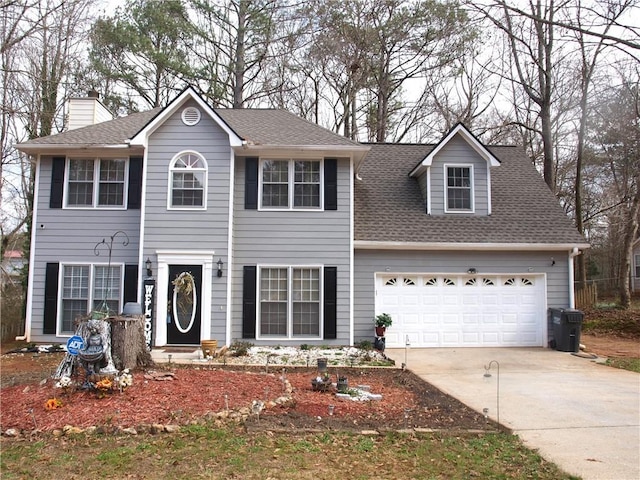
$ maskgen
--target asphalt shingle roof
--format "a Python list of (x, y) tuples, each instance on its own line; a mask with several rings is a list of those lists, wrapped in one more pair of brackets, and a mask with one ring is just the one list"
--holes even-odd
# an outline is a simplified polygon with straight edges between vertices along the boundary
[(162, 108), (157, 108), (144, 112), (134, 113), (125, 117), (121, 117), (109, 121), (83, 127), (58, 134), (37, 138), (21, 144), (26, 146), (37, 145), (93, 145), (120, 145), (133, 136), (160, 112)]
[[(355, 147), (359, 144), (299, 117), (287, 111), (272, 109), (215, 109), (216, 113), (243, 139), (252, 145), (293, 146), (311, 145), (316, 146), (348, 146)], [(121, 145), (137, 133), (160, 112), (160, 107), (146, 112), (135, 113), (128, 116), (101, 123), (80, 128), (54, 135), (42, 137), (25, 142), (21, 146), (52, 145)]]
[(242, 138), (252, 145), (264, 145), (301, 146), (305, 145), (316, 146), (330, 145), (335, 146), (358, 146), (359, 144), (342, 136), (299, 117), (285, 110), (269, 109), (215, 109), (216, 113)]
[(585, 244), (586, 240), (578, 232), (523, 151), (521, 147), (487, 147), (503, 164), (491, 169), (492, 195), (492, 216), (433, 215), (429, 216), (416, 178), (409, 177), (408, 173), (433, 149), (435, 145), (373, 144), (359, 173), (362, 180), (355, 180), (355, 241), (461, 243)]

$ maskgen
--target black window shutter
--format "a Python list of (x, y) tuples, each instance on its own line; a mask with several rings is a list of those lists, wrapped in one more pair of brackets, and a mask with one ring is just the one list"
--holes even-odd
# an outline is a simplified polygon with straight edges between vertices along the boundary
[(138, 294), (138, 265), (133, 264), (125, 265), (124, 274), (124, 303), (131, 302), (137, 302)]
[(324, 267), (324, 339), (337, 339), (337, 267)]
[(50, 197), (50, 208), (62, 208), (64, 183), (65, 165), (66, 157), (52, 157), (52, 164), (51, 188)]
[(43, 326), (43, 334), (55, 334), (56, 332), (57, 309), (58, 293), (58, 285), (59, 263), (47, 263), (45, 273), (44, 311)]
[(142, 178), (143, 157), (130, 157), (129, 164), (128, 195), (127, 209), (141, 209)]
[(249, 157), (245, 159), (245, 209), (258, 209), (258, 157)]
[(328, 158), (324, 160), (324, 210), (337, 210), (337, 159), (333, 158)]
[(256, 295), (257, 271), (256, 266), (244, 266), (243, 279), (243, 299), (242, 332), (242, 338), (253, 339), (256, 337)]

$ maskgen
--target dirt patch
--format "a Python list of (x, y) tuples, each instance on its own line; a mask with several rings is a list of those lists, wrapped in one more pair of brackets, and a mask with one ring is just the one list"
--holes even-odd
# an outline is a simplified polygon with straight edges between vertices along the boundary
[(585, 351), (589, 353), (593, 353), (599, 356), (611, 358), (640, 358), (640, 340), (632, 338), (621, 338), (595, 334), (582, 334), (580, 342), (585, 346)]
[[(318, 373), (312, 368), (291, 368), (264, 373), (264, 368), (229, 366), (224, 368), (182, 367), (171, 369), (175, 374), (174, 381), (157, 381), (146, 379), (143, 372), (134, 372), (134, 384), (122, 394), (115, 392), (101, 398), (94, 392), (78, 391), (64, 394), (49, 377), (61, 359), (61, 354), (27, 354), (2, 354), (0, 428), (4, 431), (9, 428), (28, 431), (36, 429), (48, 432), (68, 425), (79, 426), (132, 427), (157, 423), (184, 424), (209, 418), (216, 412), (240, 410), (251, 406), (254, 400), (262, 401), (268, 406), (258, 415), (250, 415), (244, 424), (250, 429), (283, 430), (305, 429), (336, 430), (380, 430), (410, 428), (457, 429), (490, 429), (483, 416), (407, 371), (391, 368), (362, 368), (340, 367), (339, 374), (347, 377), (350, 388), (366, 384), (372, 393), (382, 394), (382, 399), (375, 401), (355, 401), (337, 399), (334, 388), (331, 392), (319, 392), (312, 389), (311, 380)], [(278, 405), (269, 402), (285, 395), (283, 378), (290, 383), (292, 390), (289, 402)], [(59, 398), (64, 406), (53, 410), (45, 409), (46, 400), (54, 397)], [(339, 370), (330, 368), (330, 372), (335, 379)], [(333, 405), (333, 415), (329, 414), (329, 405)]]

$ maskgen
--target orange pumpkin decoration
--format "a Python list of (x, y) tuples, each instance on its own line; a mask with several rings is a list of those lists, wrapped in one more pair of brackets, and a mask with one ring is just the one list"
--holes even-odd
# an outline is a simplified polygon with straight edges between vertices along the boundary
[(45, 409), (48, 410), (53, 410), (62, 407), (62, 402), (56, 398), (51, 398), (46, 401), (45, 405)]

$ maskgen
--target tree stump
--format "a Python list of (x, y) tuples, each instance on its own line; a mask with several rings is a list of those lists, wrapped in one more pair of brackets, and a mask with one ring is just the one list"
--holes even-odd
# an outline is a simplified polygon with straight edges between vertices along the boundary
[(130, 317), (114, 316), (106, 319), (111, 325), (111, 355), (118, 370), (131, 369), (138, 367), (148, 367), (153, 365), (153, 361), (150, 353), (147, 348), (144, 332), (144, 316)]

